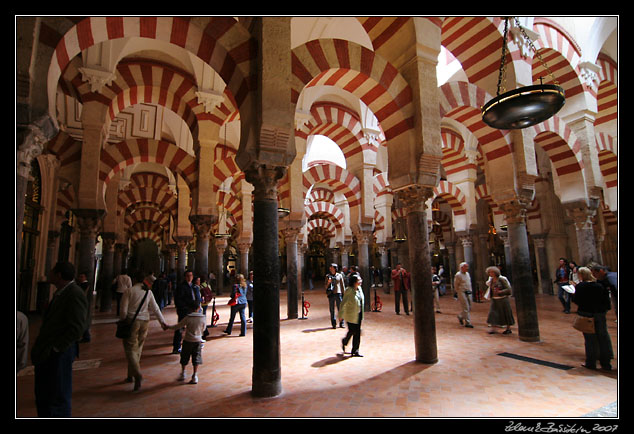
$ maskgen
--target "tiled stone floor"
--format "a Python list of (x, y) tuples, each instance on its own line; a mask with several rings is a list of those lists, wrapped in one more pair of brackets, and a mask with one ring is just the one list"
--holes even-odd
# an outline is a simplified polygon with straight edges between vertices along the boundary
[[(439, 362), (430, 366), (415, 362), (412, 316), (395, 315), (393, 296), (378, 289), (384, 307), (381, 312), (368, 312), (362, 327), (361, 358), (342, 357), (340, 344), (346, 329), (329, 327), (327, 299), (321, 290), (307, 291), (305, 295), (311, 305), (306, 319), (286, 319), (286, 292), (281, 292), (281, 353), (283, 394), (275, 398), (259, 399), (251, 396), (252, 346), (252, 324), (248, 325), (247, 337), (239, 337), (239, 324), (235, 325), (233, 336), (221, 333), (228, 319), (227, 297), (218, 297), (219, 324), (211, 332), (203, 353), (204, 364), (199, 368), (199, 384), (193, 385), (176, 381), (179, 370), (179, 356), (171, 354), (172, 332), (163, 332), (156, 321), (152, 321), (141, 362), (144, 379), (140, 392), (133, 392), (131, 384), (125, 383), (126, 365), (121, 342), (114, 337), (114, 314), (96, 312), (92, 327), (92, 341), (80, 345), (80, 357), (75, 363), (73, 382), (73, 418), (86, 418), (390, 418), (553, 418), (618, 417), (618, 327), (613, 310), (607, 316), (615, 354), (612, 372), (590, 371), (580, 366), (584, 361), (583, 336), (571, 328), (572, 316), (563, 314), (556, 296), (536, 295), (541, 342), (529, 343), (519, 341), (516, 325), (511, 335), (489, 334), (486, 319), (489, 303), (474, 303), (472, 310), (473, 329), (462, 328), (457, 321), (458, 302), (448, 295), (440, 298), (442, 313), (436, 313), (436, 331)], [(15, 417), (35, 418), (32, 370), (28, 368), (16, 377)], [(498, 355), (504, 352), (573, 367), (564, 370)], [(39, 331), (38, 317), (31, 316), (31, 343)], [(175, 310), (170, 306), (164, 310), (169, 323), (176, 322)]]

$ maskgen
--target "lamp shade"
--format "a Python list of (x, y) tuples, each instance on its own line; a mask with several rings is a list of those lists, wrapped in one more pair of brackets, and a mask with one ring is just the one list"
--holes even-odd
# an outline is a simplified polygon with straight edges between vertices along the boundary
[(523, 87), (502, 94), (491, 100), (482, 107), (483, 122), (496, 129), (519, 129), (526, 128), (544, 121), (551, 117), (561, 109), (565, 103), (564, 91), (560, 86), (551, 84), (542, 84)]

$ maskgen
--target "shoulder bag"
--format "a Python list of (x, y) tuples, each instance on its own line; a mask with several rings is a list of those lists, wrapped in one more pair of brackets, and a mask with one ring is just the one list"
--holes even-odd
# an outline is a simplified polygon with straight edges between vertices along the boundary
[(588, 317), (577, 315), (574, 320), (573, 324), (573, 328), (583, 333), (590, 334), (595, 334), (594, 317)]
[(118, 320), (116, 324), (116, 332), (115, 334), (117, 338), (125, 339), (130, 337), (132, 325), (136, 318), (148, 294), (148, 290), (146, 288), (146, 292), (142, 300), (137, 309), (133, 318), (131, 319), (126, 318), (121, 320)]

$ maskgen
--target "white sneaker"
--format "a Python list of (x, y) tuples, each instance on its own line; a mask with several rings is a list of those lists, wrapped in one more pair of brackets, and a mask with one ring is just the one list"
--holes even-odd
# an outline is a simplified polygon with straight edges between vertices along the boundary
[(179, 381), (184, 381), (185, 379), (185, 371), (182, 371), (177, 379)]
[(189, 384), (196, 384), (198, 383), (198, 379), (197, 375), (193, 375), (190, 381), (189, 380)]

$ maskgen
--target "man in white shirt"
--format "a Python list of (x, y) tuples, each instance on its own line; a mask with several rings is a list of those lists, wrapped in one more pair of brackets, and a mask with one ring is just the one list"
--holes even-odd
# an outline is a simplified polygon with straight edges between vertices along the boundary
[(462, 309), (461, 313), (457, 315), (460, 324), (468, 328), (473, 328), (470, 319), (471, 295), (472, 291), (471, 280), (470, 276), (468, 272), (469, 266), (467, 262), (462, 262), (459, 267), (459, 269), (454, 278), (454, 286), (453, 284), (454, 295), (457, 295)]
[(117, 316), (121, 315), (120, 314), (120, 309), (121, 299), (125, 291), (132, 287), (132, 282), (130, 277), (125, 270), (115, 278), (114, 282), (116, 285), (115, 295), (117, 303)]

